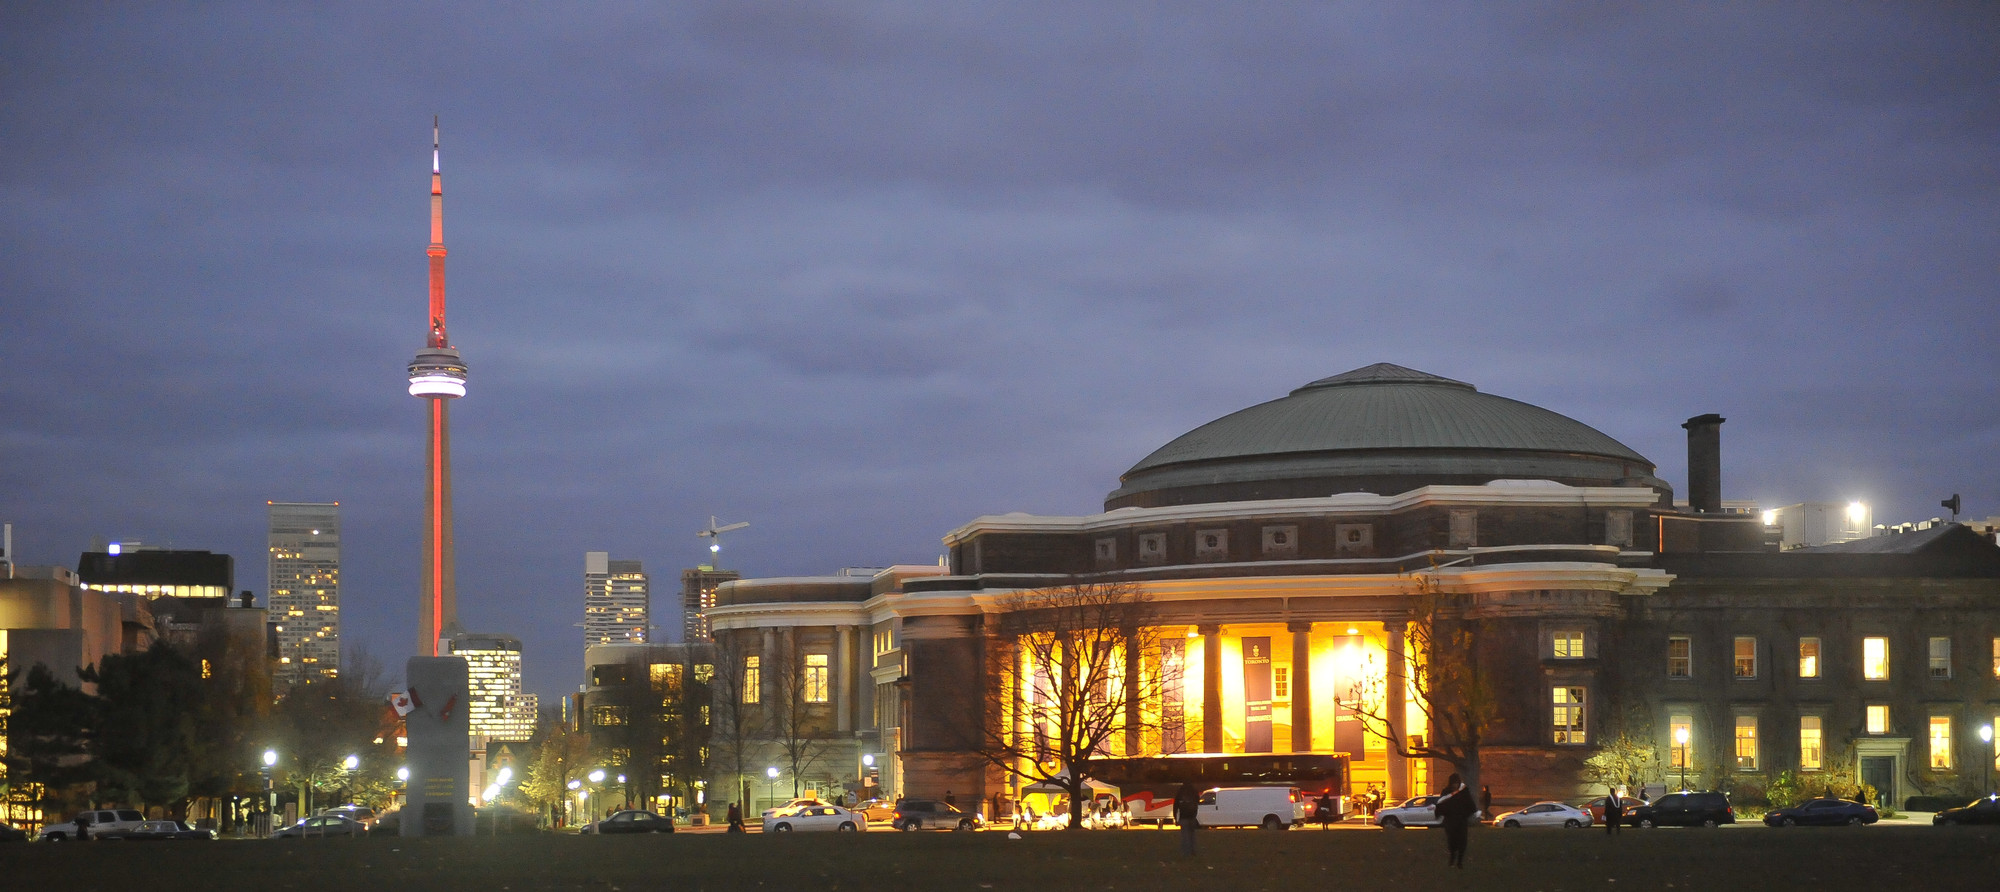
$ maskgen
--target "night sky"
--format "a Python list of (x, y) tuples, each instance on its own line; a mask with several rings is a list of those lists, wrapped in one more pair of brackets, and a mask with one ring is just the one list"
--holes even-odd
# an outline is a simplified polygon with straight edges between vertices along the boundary
[(2000, 14), (1992, 4), (699, 3), (395, 4), (6, 4), (0, 11), (0, 512), (24, 564), (70, 564), (99, 536), (234, 554), (240, 587), (264, 593), (266, 499), (343, 503), (345, 632), (395, 669), (414, 646), (423, 509), (424, 406), (405, 393), (405, 364), (424, 341), (431, 116), (442, 116), (451, 337), (471, 365), (470, 395), (452, 406), (462, 624), (525, 639), (529, 688), (550, 697), (580, 682), (583, 552), (643, 560), (655, 577), (657, 622), (676, 637), (678, 570), (701, 561), (708, 516), (754, 524), (725, 538), (724, 565), (758, 577), (938, 560), (942, 534), (984, 513), (1090, 514), (1129, 466), (1183, 431), (1327, 375), (1386, 360), (1576, 417), (1648, 456), (1684, 496), (1685, 418), (1723, 413), (1725, 499), (1870, 501), (1879, 523), (1928, 518), (1956, 491), (1972, 517), (2000, 514), (1996, 333), (2000, 260)]

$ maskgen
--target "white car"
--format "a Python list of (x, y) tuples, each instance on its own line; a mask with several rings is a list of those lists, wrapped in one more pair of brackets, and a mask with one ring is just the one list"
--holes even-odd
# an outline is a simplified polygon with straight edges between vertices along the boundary
[(853, 832), (866, 831), (868, 822), (865, 815), (842, 807), (821, 804), (800, 806), (779, 814), (766, 816), (763, 820), (763, 831), (769, 833), (816, 831)]
[(1589, 827), (1594, 822), (1589, 812), (1577, 807), (1554, 801), (1543, 801), (1518, 810), (1501, 814), (1495, 818), (1495, 825), (1504, 828), (1555, 826), (1574, 828)]
[(1380, 808), (1370, 821), (1385, 830), (1394, 830), (1406, 827), (1435, 827), (1442, 823), (1435, 813), (1435, 807), (1439, 795), (1426, 795), (1409, 798), (1397, 805)]

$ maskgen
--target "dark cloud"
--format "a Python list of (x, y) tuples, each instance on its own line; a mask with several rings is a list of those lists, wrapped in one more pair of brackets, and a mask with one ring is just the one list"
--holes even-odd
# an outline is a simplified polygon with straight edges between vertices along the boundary
[(1124, 469), (1180, 432), (1323, 376), (1381, 360), (1422, 368), (1576, 417), (1635, 447), (1680, 481), (1686, 416), (1724, 413), (1728, 494), (1771, 502), (1868, 498), (1883, 521), (1927, 516), (1953, 490), (1976, 512), (2000, 514), (1987, 457), (2000, 448), (1992, 327), (2000, 221), (2000, 21), (1988, 5), (1522, 5), (718, 3), (590, 6), (388, 4), (107, 7), (14, 4), (0, 11), (0, 297), (0, 512), (28, 560), (66, 563), (95, 536), (133, 537), (235, 553), (245, 587), (261, 589), (264, 499), (340, 499), (346, 512), (348, 629), (396, 663), (413, 624), (423, 448), (420, 405), (402, 393), (402, 367), (422, 337), (427, 123), (443, 115), (453, 336), (472, 365), (472, 395), (453, 406), (462, 587), (468, 624), (526, 637), (532, 687), (553, 694), (576, 681), (580, 552), (646, 559), (665, 602), (709, 514), (755, 524), (729, 540), (726, 563), (765, 575), (937, 558), (942, 533), (982, 513), (1094, 511)]

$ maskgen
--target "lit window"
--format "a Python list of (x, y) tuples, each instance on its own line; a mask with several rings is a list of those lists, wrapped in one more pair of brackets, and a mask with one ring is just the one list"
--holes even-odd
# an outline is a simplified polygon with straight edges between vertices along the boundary
[(1756, 641), (1755, 637), (1739, 636), (1734, 639), (1734, 666), (1733, 670), (1735, 678), (1755, 678), (1757, 674)]
[(1290, 667), (1286, 665), (1274, 665), (1273, 670), (1273, 695), (1275, 700), (1290, 700), (1289, 671)]
[(1995, 637), (1992, 642), (1993, 656), (1993, 673), (1996, 678), (2000, 678), (2000, 637)]
[(1553, 657), (1557, 659), (1584, 659), (1583, 631), (1558, 631), (1553, 634)]
[(626, 708), (619, 706), (594, 706), (591, 711), (593, 725), (600, 726), (618, 726), (627, 724)]
[(1870, 680), (1886, 680), (1889, 676), (1889, 660), (1887, 639), (1883, 637), (1865, 637), (1863, 643), (1863, 666), (1864, 678)]
[(1873, 735), (1881, 735), (1888, 734), (1890, 729), (1889, 708), (1886, 704), (1868, 704), (1866, 708), (1866, 733)]
[(1799, 766), (1802, 771), (1817, 771), (1823, 768), (1823, 736), (1822, 719), (1818, 716), (1802, 716), (1800, 720), (1800, 753)]
[(1553, 742), (1559, 744), (1587, 744), (1585, 725), (1585, 687), (1556, 686), (1552, 694), (1552, 707)]
[(1692, 717), (1683, 715), (1675, 715), (1670, 718), (1669, 729), (1670, 767), (1684, 770), (1690, 767), (1691, 763), (1690, 757), (1693, 740), (1692, 727)]
[(1931, 716), (1929, 722), (1929, 766), (1935, 770), (1950, 770), (1952, 766), (1952, 756), (1951, 719), (1947, 716)]
[(1821, 678), (1821, 640), (1816, 637), (1799, 638), (1799, 678)]
[(761, 699), (761, 659), (758, 655), (745, 656), (742, 684), (741, 699), (744, 704), (758, 704)]
[(1691, 639), (1683, 636), (1669, 637), (1668, 644), (1667, 675), (1671, 678), (1687, 678), (1691, 676)]
[(1758, 753), (1758, 719), (1754, 716), (1737, 716), (1735, 720), (1735, 756), (1737, 769), (1748, 771), (1756, 770)]
[(829, 689), (828, 679), (829, 671), (827, 654), (807, 654), (805, 658), (803, 698), (805, 702), (818, 703), (828, 702)]
[(1951, 641), (1949, 637), (1930, 637), (1928, 644), (1930, 678), (1936, 679), (1951, 679)]

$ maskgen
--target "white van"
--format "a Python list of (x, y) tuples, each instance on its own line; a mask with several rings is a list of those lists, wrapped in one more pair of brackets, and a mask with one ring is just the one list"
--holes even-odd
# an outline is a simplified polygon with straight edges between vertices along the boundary
[(1289, 829), (1303, 824), (1310, 810), (1305, 797), (1297, 787), (1242, 786), (1213, 788), (1201, 794), (1198, 812), (1200, 826), (1206, 827), (1231, 826), (1247, 826), (1273, 830)]

